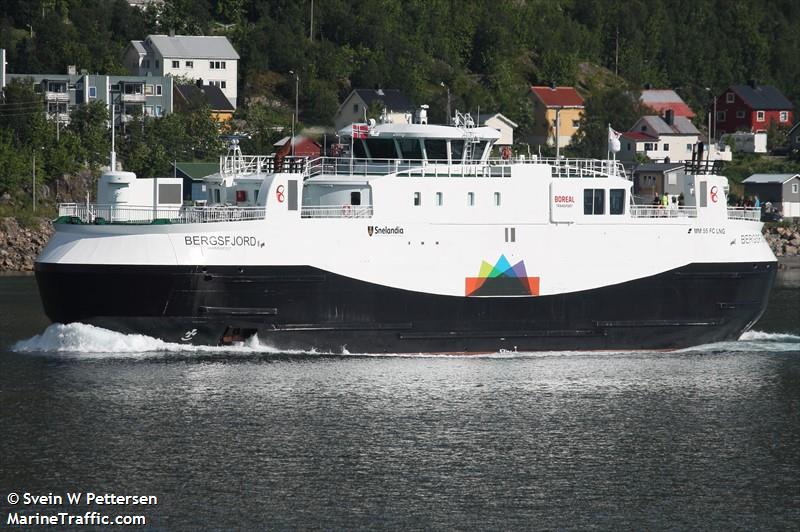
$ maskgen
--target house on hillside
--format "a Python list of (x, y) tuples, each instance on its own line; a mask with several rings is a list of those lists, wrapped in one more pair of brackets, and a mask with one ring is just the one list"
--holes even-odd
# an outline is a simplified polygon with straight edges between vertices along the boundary
[(203, 85), (201, 80), (197, 80), (196, 84), (187, 84), (175, 85), (175, 95), (174, 100), (177, 109), (184, 110), (190, 110), (199, 106), (206, 105), (210, 108), (212, 117), (218, 122), (223, 124), (232, 119), (235, 109), (219, 87), (214, 85)]
[(365, 116), (370, 107), (378, 101), (384, 112), (385, 120), (389, 123), (409, 123), (415, 108), (405, 94), (398, 89), (353, 89), (339, 107), (334, 117), (334, 128), (338, 131), (355, 123), (361, 123), (365, 121)]
[(633, 193), (641, 204), (649, 204), (656, 196), (660, 197), (664, 193), (671, 195), (678, 195), (682, 192), (685, 173), (685, 165), (678, 163), (643, 163), (634, 167), (631, 173), (633, 180)]
[(495, 113), (493, 114), (480, 114), (478, 118), (478, 126), (484, 126), (491, 127), (499, 131), (500, 135), (500, 139), (494, 144), (497, 146), (509, 146), (513, 145), (514, 130), (519, 126), (501, 113)]
[(800, 217), (800, 174), (754, 174), (743, 181), (745, 196), (750, 197), (758, 196), (762, 205), (770, 201), (773, 207), (782, 213), (784, 217)]
[(675, 117), (684, 117), (691, 119), (696, 115), (693, 111), (674, 90), (666, 89), (646, 89), (641, 92), (640, 103), (655, 111), (655, 113), (661, 116), (665, 115), (666, 111), (671, 111)]
[(558, 141), (558, 146), (566, 146), (570, 144), (579, 128), (585, 107), (583, 99), (574, 87), (532, 86), (530, 92), (533, 101), (534, 119), (533, 134), (530, 139), (532, 144), (554, 146)]
[(793, 104), (774, 86), (760, 85), (751, 80), (747, 85), (734, 85), (730, 87), (716, 98), (716, 127), (719, 132), (726, 133), (732, 133), (739, 131), (759, 132), (767, 130), (772, 122), (779, 127), (789, 127), (793, 122)]
[(183, 192), (185, 201), (192, 201), (204, 203), (208, 200), (208, 188), (204, 178), (218, 173), (220, 169), (219, 162), (185, 162), (177, 161), (173, 163), (173, 177), (183, 178)]
[(319, 143), (312, 139), (301, 135), (297, 135), (292, 139), (289, 135), (274, 143), (275, 150), (275, 157), (280, 158), (292, 155), (292, 147), (294, 150), (294, 156), (301, 157), (317, 158), (321, 155), (322, 147)]
[(788, 135), (788, 143), (790, 150), (800, 150), (800, 121), (789, 130)]
[(140, 76), (179, 76), (192, 80), (202, 79), (204, 83), (219, 87), (231, 104), (236, 108), (238, 99), (237, 74), (239, 55), (225, 36), (148, 35), (144, 40), (132, 40), (124, 51), (124, 63), (131, 73)]
[[(652, 115), (645, 116), (639, 119), (629, 131), (623, 133), (620, 140), (621, 144), (620, 159), (630, 161), (635, 160), (637, 155), (643, 155), (652, 161), (673, 163), (690, 161), (697, 152), (700, 139), (700, 133), (690, 120), (684, 116), (676, 116), (668, 109), (663, 117)], [(721, 160), (730, 161), (732, 157), (730, 149), (726, 146), (711, 145), (709, 154), (709, 146), (704, 147), (703, 159), (713, 161)]]

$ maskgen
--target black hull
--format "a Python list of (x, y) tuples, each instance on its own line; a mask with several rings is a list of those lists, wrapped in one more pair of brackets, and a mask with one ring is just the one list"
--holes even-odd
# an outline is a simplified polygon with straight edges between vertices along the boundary
[(36, 264), (36, 276), (46, 314), (55, 323), (83, 322), (126, 333), (145, 334), (173, 342), (214, 345), (239, 340), (257, 332), (261, 342), (279, 349), (333, 352), (406, 353), (427, 352), (440, 353), (563, 350), (674, 349), (737, 338), (754, 324), (763, 313), (775, 275), (775, 262), (751, 263), (694, 264), (646, 278), (591, 290), (551, 296), (489, 298), (444, 296), (401, 290), (348, 278), (311, 267), (194, 267)]

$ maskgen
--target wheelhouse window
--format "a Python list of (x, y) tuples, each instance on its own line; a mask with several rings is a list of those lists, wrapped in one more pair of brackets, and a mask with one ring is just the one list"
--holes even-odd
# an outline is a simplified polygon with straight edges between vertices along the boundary
[(473, 145), (472, 160), (480, 160), (485, 150), (488, 141), (482, 141), (484, 142), (477, 143)]
[(353, 143), (353, 153), (356, 158), (363, 158), (361, 159), (367, 158), (367, 154), (362, 140), (355, 140)]
[(424, 141), (427, 158), (429, 160), (436, 160), (447, 161), (447, 144), (445, 139), (428, 139)]
[(398, 157), (395, 148), (394, 140), (389, 138), (370, 138), (365, 140), (369, 152), (372, 159), (394, 159)]
[(461, 162), (463, 154), (464, 142), (462, 139), (458, 141), (454, 140), (450, 142), (451, 148), (451, 159), (453, 163)]
[(398, 139), (398, 145), (400, 149), (402, 158), (405, 159), (422, 160), (422, 152), (419, 139), (413, 138), (406, 138), (404, 139)]
[(605, 213), (604, 201), (605, 197), (605, 189), (584, 189), (584, 215), (601, 215)]
[(611, 189), (609, 192), (609, 199), (610, 215), (620, 215), (624, 214), (625, 206), (625, 189)]

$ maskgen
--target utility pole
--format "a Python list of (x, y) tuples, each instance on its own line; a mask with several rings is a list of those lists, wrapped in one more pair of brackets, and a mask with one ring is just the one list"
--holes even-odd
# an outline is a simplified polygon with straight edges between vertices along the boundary
[(314, 6), (314, 0), (311, 0), (310, 9), (310, 24), (309, 38), (313, 43), (313, 28)]
[(560, 132), (560, 115), (561, 107), (556, 107), (555, 135), (556, 153), (556, 158), (560, 160), (559, 130)]
[(294, 139), (295, 135), (295, 123), (299, 121), (299, 75), (293, 71), (289, 71), (289, 73), (294, 75), (295, 79), (295, 110), (292, 121), (292, 129), (290, 143), (291, 141), (291, 156), (295, 156), (295, 143)]
[(446, 125), (450, 125), (451, 123), (451, 103), (450, 90), (448, 85), (446, 85), (443, 81), (439, 84), (446, 89), (447, 93), (447, 118)]
[(618, 75), (618, 71), (619, 49), (619, 29), (617, 25), (616, 32), (615, 53), (615, 75)]

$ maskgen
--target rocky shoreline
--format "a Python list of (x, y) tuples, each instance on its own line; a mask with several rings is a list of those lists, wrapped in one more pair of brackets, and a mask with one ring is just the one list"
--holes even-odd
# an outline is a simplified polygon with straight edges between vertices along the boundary
[[(0, 218), (0, 272), (21, 272), (32, 271), (34, 262), (54, 231), (50, 220), (43, 218), (38, 218), (29, 224), (22, 225), (13, 217)], [(772, 250), (778, 258), (781, 269), (800, 269), (800, 224), (790, 225), (779, 225), (771, 224), (764, 227), (763, 233)]]

